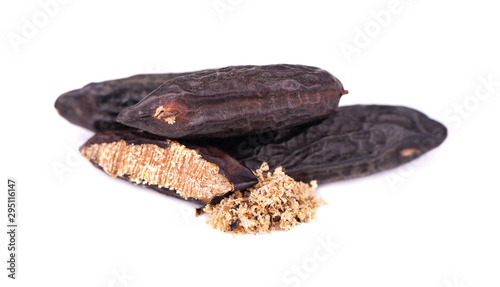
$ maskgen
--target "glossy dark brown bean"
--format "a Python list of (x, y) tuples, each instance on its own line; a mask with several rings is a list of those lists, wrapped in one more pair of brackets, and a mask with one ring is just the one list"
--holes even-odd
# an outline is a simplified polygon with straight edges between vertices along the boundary
[(326, 71), (315, 67), (282, 64), (284, 65), (252, 66), (233, 66), (225, 68), (192, 73), (186, 76), (173, 79), (165, 83), (137, 104), (122, 111), (117, 119), (120, 123), (147, 131), (151, 133), (171, 138), (196, 137), (225, 137), (252, 134), (294, 126), (324, 118), (333, 112), (338, 106), (340, 97), (347, 92), (343, 87), (339, 80)]
[(116, 121), (116, 117), (122, 110), (135, 104), (141, 100), (148, 94), (165, 82), (176, 77), (188, 74), (189, 73), (179, 73), (177, 74), (149, 74), (137, 75), (126, 78), (95, 83), (91, 83), (79, 89), (68, 92), (60, 96), (55, 103), (55, 107), (60, 115), (72, 123), (96, 132), (110, 130), (129, 129)]
[(225, 195), (234, 191), (248, 188), (257, 182), (255, 175), (247, 168), (243, 166), (235, 159), (216, 147), (168, 140), (140, 131), (121, 130), (123, 131), (111, 131), (99, 133), (87, 141), (80, 149), (83, 156), (111, 176), (121, 178), (144, 186), (165, 194), (203, 203), (215, 203)]
[(412, 109), (396, 106), (359, 105), (342, 107), (326, 119), (315, 123), (287, 129), (265, 133), (259, 135), (220, 140), (208, 140), (235, 157), (246, 166), (253, 170), (258, 169), (263, 162), (267, 162), (272, 169), (281, 166), (285, 168), (285, 172), (294, 179), (302, 181), (318, 180), (318, 182), (328, 182), (364, 176), (399, 166), (416, 158), (441, 144), (447, 136), (447, 130), (443, 125)]

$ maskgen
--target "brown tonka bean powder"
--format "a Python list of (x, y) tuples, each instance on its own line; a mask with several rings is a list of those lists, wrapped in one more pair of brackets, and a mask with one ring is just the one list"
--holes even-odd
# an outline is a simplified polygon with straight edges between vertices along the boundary
[(286, 175), (281, 167), (275, 169), (274, 173), (268, 172), (269, 168), (266, 162), (259, 169), (254, 172), (259, 182), (250, 189), (243, 191), (237, 191), (227, 198), (224, 198), (220, 203), (213, 205), (208, 205), (203, 209), (208, 215), (208, 223), (214, 228), (224, 231), (234, 231), (235, 234), (260, 233), (268, 233), (272, 230), (289, 230), (301, 222), (307, 222), (315, 217), (316, 209), (321, 205), (326, 203), (322, 200), (317, 198), (314, 192), (317, 186), (316, 180), (309, 184), (297, 181)]

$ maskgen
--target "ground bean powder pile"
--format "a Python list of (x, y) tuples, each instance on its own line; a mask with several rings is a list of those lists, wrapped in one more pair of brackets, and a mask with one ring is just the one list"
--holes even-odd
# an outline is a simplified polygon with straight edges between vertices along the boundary
[(254, 233), (252, 234), (271, 232), (271, 230), (289, 230), (302, 222), (307, 222), (315, 217), (316, 209), (321, 205), (326, 203), (322, 200), (317, 198), (314, 192), (317, 186), (316, 180), (309, 184), (297, 181), (286, 175), (281, 167), (275, 169), (274, 173), (268, 172), (270, 170), (266, 162), (258, 170), (254, 172), (259, 182), (250, 189), (243, 191), (237, 191), (227, 198), (223, 199), (220, 203), (213, 205), (208, 205), (203, 209), (208, 215), (208, 223), (213, 227), (222, 231), (234, 231), (235, 234), (239, 234)]

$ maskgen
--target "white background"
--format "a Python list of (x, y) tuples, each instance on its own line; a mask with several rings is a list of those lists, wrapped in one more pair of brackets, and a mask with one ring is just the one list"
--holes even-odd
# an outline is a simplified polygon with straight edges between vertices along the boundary
[[(4, 1), (0, 6), (1, 36), (1, 175), (4, 181), (10, 175), (18, 180), (19, 230), (18, 277), (15, 281), (7, 278), (6, 184), (1, 188), (0, 215), (0, 286), (190, 286), (205, 284), (224, 286), (409, 286), (469, 287), (500, 286), (500, 250), (499, 125), (500, 67), (499, 8), (492, 0), (458, 1), (403, 0), (349, 1), (256, 1), (234, 0), (174, 1)], [(233, 65), (273, 63), (307, 64), (326, 69), (339, 78), (350, 93), (341, 99), (341, 105), (364, 103), (402, 105), (415, 108), (444, 123), (450, 133), (443, 145), (404, 167), (364, 178), (320, 186), (317, 192), (329, 204), (319, 209), (317, 219), (287, 232), (236, 237), (213, 229), (204, 222), (206, 218), (194, 218), (192, 205), (110, 178), (77, 155), (77, 150), (93, 133), (69, 123), (56, 113), (53, 103), (60, 94), (92, 82), (125, 77), (140, 73), (189, 71)]]

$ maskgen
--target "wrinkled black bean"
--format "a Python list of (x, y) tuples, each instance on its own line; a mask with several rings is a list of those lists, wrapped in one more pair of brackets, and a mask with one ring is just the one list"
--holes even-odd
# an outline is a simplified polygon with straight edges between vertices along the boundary
[(225, 68), (196, 72), (166, 82), (137, 104), (122, 111), (117, 119), (120, 123), (170, 138), (214, 137), (218, 138), (252, 134), (294, 126), (324, 118), (330, 114), (337, 108), (341, 96), (347, 93), (338, 79), (326, 71), (315, 67), (281, 64), (283, 65), (251, 66), (233, 66)]
[(180, 73), (176, 74), (149, 74), (137, 75), (126, 78), (95, 83), (91, 83), (81, 88), (66, 93), (59, 96), (55, 103), (55, 107), (60, 115), (72, 123), (97, 132), (111, 130), (128, 129), (129, 127), (116, 122), (116, 118), (122, 110), (135, 104), (144, 98), (148, 94), (165, 82), (169, 80), (190, 73)]
[(302, 181), (318, 180), (320, 182), (328, 182), (364, 176), (399, 166), (416, 158), (441, 144), (447, 136), (447, 130), (442, 124), (429, 118), (420, 112), (409, 108), (397, 106), (363, 105), (341, 107), (329, 117), (323, 120), (313, 123), (281, 130), (268, 132), (253, 136), (245, 136), (221, 140), (211, 139), (204, 140), (219, 147), (236, 158), (247, 167), (253, 170), (258, 169), (263, 162), (267, 162), (272, 169), (281, 166), (285, 168), (285, 172), (293, 178)]

